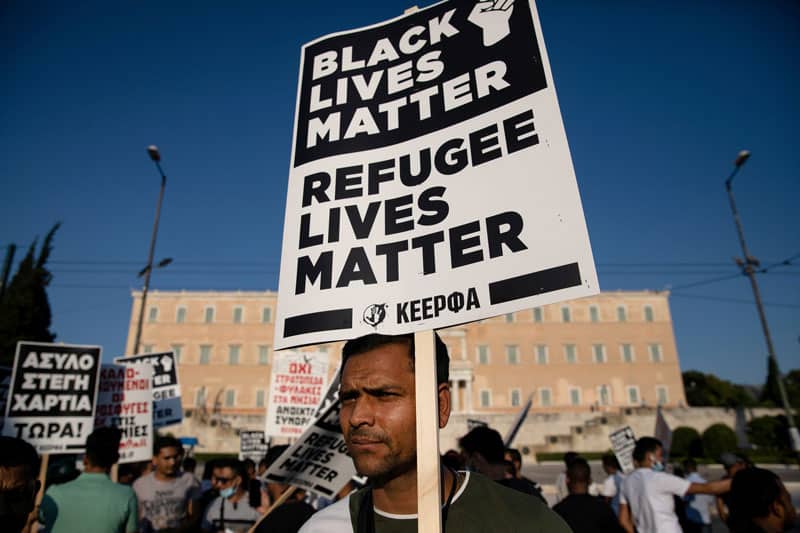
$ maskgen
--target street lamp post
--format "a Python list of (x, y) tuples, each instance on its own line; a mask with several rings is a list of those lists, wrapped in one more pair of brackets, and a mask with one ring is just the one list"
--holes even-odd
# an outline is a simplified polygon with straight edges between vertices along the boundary
[[(775, 368), (779, 369), (774, 349), (755, 274), (760, 262), (749, 253), (746, 245), (742, 226), (735, 202), (732, 189), (732, 181), (737, 173), (750, 156), (750, 151), (742, 150), (734, 161), (734, 170), (725, 182), (725, 184), (737, 230), (740, 243), (744, 256), (744, 260), (737, 260), (737, 264), (749, 278), (753, 292), (768, 351), (768, 356)], [(796, 452), (800, 452), (800, 434), (797, 429), (781, 375), (778, 369), (777, 381), (784, 410), (787, 418), (792, 449)]]
[(147, 265), (143, 270), (144, 278), (144, 284), (143, 288), (136, 333), (133, 348), (133, 354), (137, 354), (139, 350), (143, 322), (150, 279), (153, 268), (153, 260), (161, 209), (166, 183), (166, 177), (160, 165), (160, 154), (156, 145), (152, 145), (146, 148), (151, 159), (155, 164), (159, 172), (161, 179), (161, 183), (154, 223), (152, 232)]

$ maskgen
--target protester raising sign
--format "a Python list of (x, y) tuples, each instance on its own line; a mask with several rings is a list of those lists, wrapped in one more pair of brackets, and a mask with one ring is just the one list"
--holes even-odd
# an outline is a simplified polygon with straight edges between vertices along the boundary
[(451, 0), (369, 27), (323, 37), (304, 46), (302, 50), (282, 252), (275, 346), (281, 348), (351, 338), (374, 332), (393, 334), (450, 326), (552, 302), (596, 294), (599, 290), (577, 185), (542, 36), (532, 2), (509, 2), (505, 9), (488, 9), (485, 2)]
[(630, 426), (626, 426), (609, 434), (609, 438), (612, 444), (612, 449), (622, 469), (625, 474), (631, 473), (635, 468), (633, 460), (633, 452), (635, 447), (636, 441), (634, 433)]
[(93, 429), (101, 351), (101, 347), (27, 342), (21, 341), (17, 346), (10, 392), (3, 429), (3, 435), (23, 438), (35, 446), (40, 453), (78, 453), (84, 450), (85, 440)]
[(142, 354), (115, 358), (115, 363), (122, 364), (134, 364), (139, 363), (152, 365), (154, 372), (152, 381), (153, 385), (153, 427), (157, 428), (180, 423), (183, 419), (180, 387), (178, 381), (177, 366), (173, 352), (161, 352), (157, 353)]
[(119, 464), (151, 460), (153, 448), (153, 435), (152, 420), (153, 416), (152, 387), (153, 365), (136, 364), (134, 365), (105, 365), (101, 367), (99, 391), (95, 420), (95, 427), (110, 426), (118, 427), (122, 435), (119, 449)]
[(272, 368), (269, 403), (267, 411), (266, 434), (275, 437), (298, 437), (314, 417), (317, 408), (324, 396), (326, 388), (329, 358), (327, 353), (319, 352), (309, 352), (290, 351), (275, 353)]

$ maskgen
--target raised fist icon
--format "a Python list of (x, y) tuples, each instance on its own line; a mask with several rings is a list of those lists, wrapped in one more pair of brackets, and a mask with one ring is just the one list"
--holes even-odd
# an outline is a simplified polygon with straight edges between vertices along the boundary
[(170, 372), (172, 368), (173, 364), (173, 361), (171, 357), (164, 355), (160, 360), (160, 364), (164, 370), (166, 372)]
[(513, 10), (514, 0), (488, 0), (477, 2), (469, 16), (468, 20), (483, 30), (483, 44), (487, 47), (495, 44), (507, 36), (510, 32), (509, 19)]

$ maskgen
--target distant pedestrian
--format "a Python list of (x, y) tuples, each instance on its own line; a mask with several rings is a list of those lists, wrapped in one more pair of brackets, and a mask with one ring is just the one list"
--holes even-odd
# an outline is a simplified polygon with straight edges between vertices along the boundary
[[(296, 489), (283, 504), (273, 509), (267, 517), (256, 527), (256, 533), (296, 533), (302, 526), (315, 512), (314, 507), (304, 501), (305, 491)], [(271, 502), (276, 502), (290, 486), (283, 483), (267, 482), (266, 486)], [(287, 445), (272, 446), (266, 456), (267, 468), (273, 464), (288, 447)]]
[(623, 533), (623, 530), (610, 506), (599, 498), (589, 494), (589, 487), (591, 483), (591, 471), (587, 461), (582, 458), (576, 458), (571, 461), (565, 476), (569, 494), (566, 498), (554, 506), (553, 510), (561, 516), (575, 533)]
[(568, 451), (563, 455), (564, 470), (557, 476), (555, 484), (556, 486), (556, 494), (555, 498), (557, 503), (566, 498), (569, 493), (566, 483), (566, 471), (572, 461), (580, 456), (579, 454), (573, 451)]
[(618, 516), (620, 503), (621, 488), (624, 477), (620, 464), (614, 454), (606, 454), (602, 456), (602, 462), (603, 470), (608, 475), (602, 485), (600, 493), (601, 495), (611, 507), (612, 511)]
[(196, 474), (197, 460), (193, 457), (185, 457), (182, 462), (182, 468), (183, 472), (186, 472), (191, 474), (197, 478)]
[(41, 485), (38, 479), (40, 460), (35, 448), (30, 444), (16, 437), (0, 436), (0, 524), (4, 530), (14, 533), (25, 531), (37, 519), (34, 510), (36, 497)]
[(542, 495), (542, 489), (536, 482), (523, 475), (522, 474), (522, 456), (518, 450), (513, 448), (506, 448), (504, 458), (513, 464), (514, 468), (514, 478), (525, 484), (529, 488), (524, 492), (528, 492), (534, 494)]
[[(711, 520), (710, 509), (714, 502), (716, 497), (705, 494), (692, 494), (684, 497), (685, 507), (685, 515), (686, 519), (684, 529), (685, 533), (711, 533)], [(686, 473), (686, 479), (693, 483), (705, 484), (707, 480), (700, 475), (697, 471), (697, 465), (695, 459), (689, 458), (682, 462), (683, 468)]]
[(119, 460), (120, 430), (114, 427), (101, 427), (94, 430), (86, 440), (86, 451), (83, 459), (84, 471), (75, 479), (66, 483), (49, 487), (43, 498), (39, 514), (43, 527), (42, 531), (50, 533), (133, 533), (137, 531), (138, 512), (136, 495), (131, 487), (113, 482), (109, 477), (110, 468)]
[(792, 530), (797, 524), (797, 514), (788, 491), (777, 475), (770, 471), (756, 467), (742, 469), (734, 475), (730, 495), (730, 508), (731, 512), (728, 523), (732, 533), (774, 533)]
[(254, 525), (261, 515), (256, 508), (250, 505), (249, 498), (246, 468), (242, 462), (234, 459), (223, 459), (216, 464), (213, 472), (212, 481), (219, 494), (217, 498), (212, 501), (206, 510), (202, 522), (202, 531), (207, 532), (231, 532), (238, 533), (247, 531)]
[(139, 502), (140, 528), (147, 533), (167, 529), (188, 528), (197, 523), (194, 519), (196, 501), (200, 495), (198, 482), (193, 475), (180, 470), (181, 459), (183, 455), (183, 448), (179, 440), (169, 436), (156, 438), (153, 460), (154, 470), (136, 480), (133, 485)]
[[(740, 471), (747, 468), (752, 465), (745, 457), (731, 452), (723, 452), (717, 461), (724, 466), (725, 472), (723, 479), (732, 479)], [(730, 493), (726, 493), (718, 496), (716, 499), (716, 505), (719, 516), (722, 521), (728, 523), (730, 504)]]
[(700, 484), (692, 482), (664, 472), (663, 457), (663, 448), (660, 441), (650, 436), (637, 439), (633, 453), (633, 459), (637, 469), (626, 477), (622, 485), (622, 492), (620, 502), (620, 522), (628, 533), (633, 533), (634, 527), (638, 533), (682, 533), (675, 510), (674, 496), (683, 496), (689, 494), (720, 494), (730, 490), (730, 480), (724, 480)]

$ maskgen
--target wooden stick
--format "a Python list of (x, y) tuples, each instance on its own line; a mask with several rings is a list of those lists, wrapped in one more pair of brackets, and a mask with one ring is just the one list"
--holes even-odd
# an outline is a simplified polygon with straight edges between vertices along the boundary
[(260, 517), (258, 521), (248, 530), (248, 533), (254, 533), (256, 529), (267, 516), (276, 508), (284, 503), (295, 491), (298, 488), (294, 486), (290, 486), (287, 490), (284, 491), (281, 495), (267, 510), (264, 515)]
[(45, 485), (49, 460), (49, 454), (46, 453), (41, 455), (41, 462), (39, 476), (40, 486), (39, 490), (36, 496), (35, 505), (38, 509), (42, 501), (45, 490)]
[(116, 463), (112, 465), (110, 473), (110, 478), (114, 483), (118, 482), (118, 477), (119, 465), (120, 464)]
[(434, 330), (428, 330), (415, 333), (416, 427), (417, 461), (417, 497), (418, 533), (441, 533), (440, 473), (438, 403), (438, 395)]

